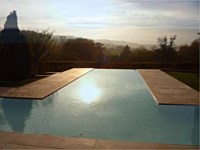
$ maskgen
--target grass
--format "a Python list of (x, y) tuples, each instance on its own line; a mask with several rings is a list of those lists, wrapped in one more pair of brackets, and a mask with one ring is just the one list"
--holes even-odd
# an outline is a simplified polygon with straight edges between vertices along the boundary
[(179, 72), (171, 71), (166, 71), (166, 73), (172, 76), (182, 82), (194, 89), (198, 91), (199, 91), (199, 74), (197, 73)]

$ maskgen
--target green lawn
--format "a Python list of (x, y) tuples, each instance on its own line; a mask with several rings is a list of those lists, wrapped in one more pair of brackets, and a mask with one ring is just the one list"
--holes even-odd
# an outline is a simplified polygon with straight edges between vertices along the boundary
[(192, 88), (198, 91), (199, 91), (199, 75), (198, 73), (194, 73), (180, 72), (169, 71), (165, 71), (166, 73), (172, 76), (177, 79), (186, 84)]

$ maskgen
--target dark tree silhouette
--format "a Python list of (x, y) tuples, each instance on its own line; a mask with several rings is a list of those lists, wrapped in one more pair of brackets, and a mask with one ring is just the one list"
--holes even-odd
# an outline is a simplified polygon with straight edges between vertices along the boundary
[(173, 36), (171, 36), (169, 40), (169, 41), (168, 43), (168, 38), (166, 36), (159, 38), (158, 39), (158, 43), (160, 47), (160, 48), (155, 50), (157, 59), (159, 60), (157, 61), (166, 62), (174, 61), (176, 58), (176, 54), (175, 41), (177, 36), (175, 35)]
[(0, 37), (0, 79), (7, 80), (16, 80), (28, 78), (30, 75), (30, 53), (25, 36), (21, 33), (17, 25), (17, 18), (16, 11), (12, 11), (8, 16), (4, 26), (4, 28), (1, 32)]
[(191, 45), (187, 46), (189, 45), (184, 45), (180, 46), (179, 51), (176, 53), (178, 53), (178, 57), (179, 61), (186, 62), (195, 62), (199, 63), (199, 54), (200, 48), (199, 50), (200, 42), (200, 36), (199, 38), (194, 40), (195, 41), (192, 41)]
[(94, 41), (88, 39), (78, 38), (76, 39), (70, 39), (65, 42), (62, 47), (60, 53), (60, 58), (61, 60), (76, 61), (101, 61), (103, 58), (104, 52), (103, 54), (104, 49), (102, 44), (100, 43), (94, 43)]
[(129, 61), (131, 57), (131, 51), (129, 46), (127, 44), (123, 49), (122, 54), (121, 52), (120, 56), (123, 61)]
[(155, 56), (154, 51), (150, 50), (145, 49), (147, 48), (141, 47), (139, 48), (137, 48), (133, 50), (131, 57), (131, 61), (134, 62), (154, 62), (155, 60)]
[(101, 62), (102, 61), (106, 61), (107, 58), (105, 57), (104, 53), (105, 49), (103, 44), (99, 42), (97, 43), (95, 43), (96, 55), (96, 59), (95, 57), (96, 60), (95, 61)]
[(33, 74), (38, 74), (39, 72), (39, 68), (40, 62), (44, 60), (44, 59), (48, 57), (53, 50), (55, 46), (56, 43), (54, 39), (53, 38), (53, 33), (48, 31), (49, 30), (44, 30), (40, 32), (34, 31), (27, 30), (29, 31), (27, 31), (23, 30), (22, 32), (25, 36), (27, 40), (31, 55), (31, 70)]

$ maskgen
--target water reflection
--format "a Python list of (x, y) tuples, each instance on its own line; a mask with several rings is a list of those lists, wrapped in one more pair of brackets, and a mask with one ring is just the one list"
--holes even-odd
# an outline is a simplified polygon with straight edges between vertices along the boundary
[(165, 132), (165, 137), (174, 138), (170, 135), (174, 135), (177, 137), (177, 141), (182, 140), (185, 142), (184, 139), (186, 139), (188, 140), (188, 144), (197, 145), (199, 144), (199, 106), (195, 106), (179, 105), (161, 105), (157, 106), (155, 105), (157, 112), (156, 112), (158, 119), (162, 120), (160, 123), (161, 126), (166, 127), (168, 127), (164, 130)]
[(3, 99), (0, 101), (1, 105), (1, 108), (3, 112), (4, 116), (5, 119), (12, 129), (13, 131), (18, 132), (23, 132), (25, 127), (26, 121), (29, 117), (31, 113), (33, 101), (31, 100), (15, 100), (7, 99)]
[(35, 101), (37, 100), (34, 100), (34, 104), (32, 104), (36, 107), (40, 107), (43, 108), (48, 106), (49, 107), (53, 107), (53, 105), (54, 101), (58, 99), (57, 96), (58, 98), (58, 92), (56, 92), (52, 94), (47, 97), (41, 101), (42, 100)]
[(194, 112), (194, 126), (192, 130), (192, 134), (191, 139), (192, 144), (197, 145), (197, 142), (199, 146), (199, 107), (195, 107)]
[(90, 103), (95, 101), (101, 94), (101, 92), (100, 87), (99, 89), (95, 83), (91, 81), (92, 82), (83, 83), (80, 87), (78, 93), (79, 96), (82, 101), (86, 103)]
[[(5, 120), (3, 111), (1, 109), (1, 104), (0, 106), (0, 126), (4, 125), (5, 124)], [(1, 98), (0, 100), (1, 102)]]

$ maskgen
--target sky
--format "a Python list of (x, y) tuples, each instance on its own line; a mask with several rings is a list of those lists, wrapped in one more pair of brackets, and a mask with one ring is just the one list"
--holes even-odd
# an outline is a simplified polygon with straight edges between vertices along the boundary
[(54, 35), (68, 35), (93, 39), (104, 39), (117, 40), (143, 44), (157, 44), (157, 38), (165, 35), (169, 37), (173, 35), (177, 35), (177, 44), (190, 44), (192, 40), (198, 37), (197, 32), (199, 32), (199, 0), (0, 0), (0, 28), (2, 29), (9, 13), (13, 10), (17, 11), (19, 29), (30, 30), (40, 30), (47, 29), (54, 32)]

